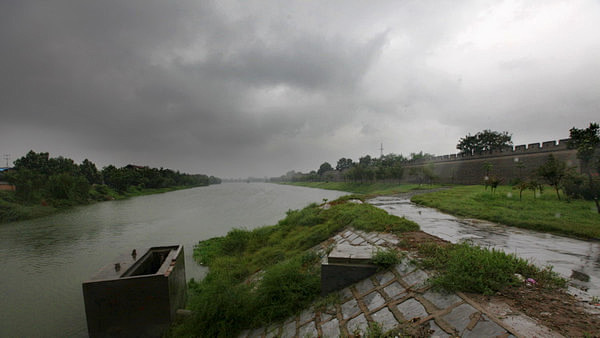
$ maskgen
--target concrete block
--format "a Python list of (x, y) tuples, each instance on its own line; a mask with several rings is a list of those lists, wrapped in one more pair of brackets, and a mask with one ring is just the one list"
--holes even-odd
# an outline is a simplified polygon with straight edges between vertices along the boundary
[(281, 337), (284, 338), (289, 338), (296, 337), (296, 322), (294, 321), (287, 323), (283, 326)]
[(377, 308), (385, 304), (385, 299), (376, 291), (374, 291), (363, 297), (362, 301), (367, 307), (369, 311), (372, 311)]
[(366, 278), (367, 278), (377, 272), (377, 267), (371, 264), (367, 265), (363, 264), (359, 265), (354, 264), (321, 264), (321, 295), (325, 295), (333, 291), (342, 289)]
[(324, 338), (330, 338), (339, 337), (341, 334), (339, 326), (339, 322), (337, 319), (333, 319), (325, 323), (321, 324), (321, 328), (322, 334)]
[(461, 304), (455, 308), (449, 313), (442, 317), (443, 319), (451, 325), (459, 332), (463, 332), (466, 328), (469, 323), (470, 323), (472, 315), (478, 312), (475, 308), (468, 304)]
[(346, 326), (349, 333), (351, 334), (360, 332), (361, 333), (365, 333), (367, 332), (368, 324), (367, 320), (364, 314), (360, 314), (360, 315), (348, 321)]
[(380, 285), (383, 285), (387, 283), (395, 278), (395, 275), (390, 271), (385, 271), (387, 272), (380, 273), (374, 276)]
[(406, 294), (406, 289), (396, 281), (388, 286), (383, 289), (383, 290), (390, 298), (395, 299), (399, 299), (405, 296)]
[(385, 307), (371, 315), (374, 321), (380, 324), (384, 332), (393, 329), (397, 324), (398, 326), (398, 322), (390, 310), (386, 307)]
[(363, 295), (371, 291), (375, 286), (371, 280), (367, 278), (361, 281), (355, 285), (355, 288), (360, 295)]
[(451, 293), (445, 293), (429, 290), (422, 296), (433, 304), (440, 309), (445, 309), (463, 300), (455, 294)]
[(342, 316), (344, 320), (345, 319), (349, 318), (357, 314), (361, 311), (356, 300), (354, 299), (353, 299), (341, 305)]
[(422, 318), (428, 316), (428, 314), (426, 310), (422, 304), (414, 298), (410, 298), (397, 306), (398, 309), (406, 320), (411, 320), (417, 318)]
[(467, 329), (462, 333), (462, 337), (495, 337), (503, 335), (508, 333), (506, 330), (494, 322), (489, 320), (484, 314), (482, 317), (472, 330)]
[(300, 327), (298, 336), (301, 337), (317, 337), (318, 333), (314, 321), (312, 321)]
[(412, 286), (416, 288), (420, 288), (425, 286), (428, 278), (430, 278), (428, 274), (422, 270), (417, 270), (403, 277), (402, 278), (402, 279), (407, 285)]

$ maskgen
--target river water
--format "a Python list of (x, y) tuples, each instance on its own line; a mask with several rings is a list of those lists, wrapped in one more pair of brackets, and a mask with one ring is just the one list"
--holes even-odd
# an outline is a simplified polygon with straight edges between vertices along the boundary
[(0, 280), (0, 337), (68, 337), (87, 336), (87, 332), (81, 284), (98, 270), (120, 254), (131, 252), (133, 248), (179, 244), (183, 244), (186, 256), (186, 274), (188, 278), (202, 278), (207, 271), (192, 260), (193, 247), (198, 241), (225, 234), (234, 227), (254, 228), (259, 226), (275, 224), (284, 217), (287, 210), (302, 208), (312, 202), (322, 202), (323, 198), (334, 199), (347, 193), (282, 185), (255, 183), (228, 183), (224, 184), (139, 197), (120, 201), (104, 202), (72, 209), (64, 213), (29, 221), (0, 224), (0, 265), (2, 269)]
[(590, 276), (589, 282), (572, 281), (581, 288), (588, 289), (588, 294), (594, 296), (600, 296), (600, 242), (585, 241), (512, 227), (505, 226), (487, 221), (459, 218), (440, 212), (434, 209), (415, 205), (406, 198), (389, 196), (372, 199), (370, 203), (396, 216), (404, 217), (417, 223), (423, 231), (454, 243), (467, 240), (484, 247), (500, 249), (507, 253), (514, 253), (520, 257), (527, 259), (539, 267), (553, 265), (553, 270), (565, 277), (570, 277), (573, 270), (585, 273)]

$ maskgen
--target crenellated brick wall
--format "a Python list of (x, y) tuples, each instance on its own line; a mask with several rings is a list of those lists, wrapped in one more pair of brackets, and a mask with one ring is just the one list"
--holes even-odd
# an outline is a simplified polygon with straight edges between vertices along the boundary
[(513, 147), (508, 147), (502, 151), (495, 151), (490, 153), (478, 155), (455, 154), (439, 156), (429, 160), (418, 160), (410, 163), (405, 166), (404, 182), (409, 183), (418, 182), (417, 176), (410, 176), (410, 168), (429, 166), (433, 165), (433, 171), (437, 177), (437, 181), (441, 183), (472, 184), (482, 184), (486, 175), (485, 162), (492, 164), (489, 175), (502, 178), (504, 184), (509, 183), (518, 177), (527, 178), (531, 173), (545, 162), (550, 154), (561, 160), (566, 162), (569, 167), (576, 167), (579, 171), (580, 164), (576, 156), (576, 150), (567, 148), (568, 138), (557, 141), (550, 141), (525, 145), (520, 145)]

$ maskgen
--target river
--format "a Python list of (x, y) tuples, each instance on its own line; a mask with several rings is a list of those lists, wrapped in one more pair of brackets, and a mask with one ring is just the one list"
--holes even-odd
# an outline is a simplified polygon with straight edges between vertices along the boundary
[(198, 241), (225, 234), (234, 227), (254, 228), (259, 226), (275, 224), (284, 217), (287, 210), (302, 208), (312, 202), (322, 202), (323, 197), (331, 200), (347, 193), (342, 192), (263, 183), (229, 183), (133, 198), (127, 200), (104, 202), (71, 209), (66, 212), (34, 220), (0, 224), (0, 264), (2, 271), (0, 282), (0, 337), (87, 337), (87, 331), (81, 284), (103, 266), (120, 254), (130, 252), (135, 248), (163, 245), (183, 244), (186, 256), (186, 274), (188, 278), (202, 278), (207, 271), (192, 260), (193, 247)]
[(409, 198), (388, 196), (384, 196), (370, 199), (370, 203), (394, 215), (407, 218), (419, 224), (422, 231), (454, 243), (467, 240), (483, 247), (499, 249), (507, 253), (513, 253), (520, 257), (527, 259), (539, 267), (551, 265), (555, 271), (564, 277), (570, 277), (573, 270), (587, 274), (590, 278), (588, 282), (572, 281), (579, 287), (588, 290), (588, 295), (595, 296), (600, 296), (600, 243), (596, 241), (585, 241), (503, 225), (485, 221), (454, 217), (431, 208), (419, 206), (410, 202)]

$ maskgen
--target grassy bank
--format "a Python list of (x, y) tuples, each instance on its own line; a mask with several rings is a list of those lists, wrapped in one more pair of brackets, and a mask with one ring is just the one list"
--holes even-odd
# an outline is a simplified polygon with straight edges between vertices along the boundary
[(199, 243), (194, 252), (195, 258), (210, 268), (210, 272), (202, 281), (190, 283), (188, 307), (193, 311), (193, 316), (173, 329), (172, 336), (236, 336), (242, 329), (259, 326), (285, 318), (305, 308), (318, 297), (320, 290), (320, 253), (309, 250), (347, 226), (368, 231), (386, 231), (398, 234), (418, 229), (418, 225), (403, 218), (389, 215), (384, 211), (370, 205), (346, 202), (347, 198), (342, 198), (331, 203), (329, 209), (313, 204), (301, 210), (289, 211), (286, 217), (276, 225), (262, 227), (252, 230), (234, 229), (224, 237), (210, 239)]
[(140, 189), (133, 187), (124, 192), (118, 192), (106, 186), (94, 186), (90, 191), (90, 199), (85, 203), (81, 203), (74, 201), (65, 200), (28, 204), (22, 202), (17, 199), (14, 192), (10, 191), (0, 191), (0, 223), (20, 221), (48, 216), (74, 206), (90, 204), (101, 201), (118, 200), (139, 196), (163, 193), (177, 190), (193, 188), (189, 186), (180, 186), (156, 189)]
[(456, 186), (451, 189), (418, 195), (411, 198), (413, 202), (438, 209), (451, 214), (461, 216), (487, 220), (507, 225), (530, 229), (538, 231), (556, 233), (576, 237), (592, 239), (600, 239), (600, 215), (596, 212), (593, 202), (581, 200), (559, 201), (556, 195), (552, 190), (548, 189), (541, 195), (536, 197), (531, 191), (523, 191), (522, 200), (519, 199), (519, 191), (507, 186), (498, 187), (496, 193), (491, 193), (490, 189), (485, 190), (483, 186)]
[(314, 188), (343, 191), (359, 194), (372, 195), (388, 195), (408, 192), (411, 191), (425, 189), (430, 189), (440, 187), (439, 185), (426, 185), (408, 184), (386, 183), (365, 183), (343, 182), (287, 182), (282, 184), (284, 184)]

